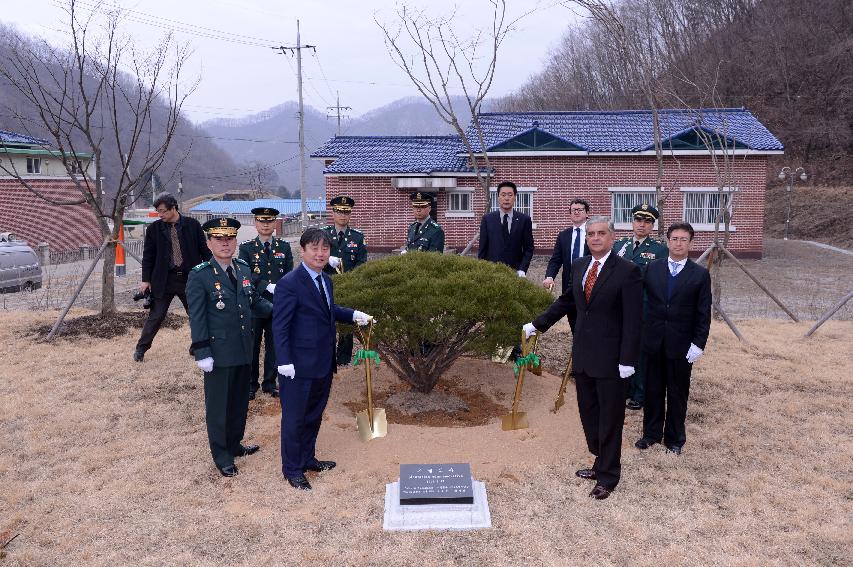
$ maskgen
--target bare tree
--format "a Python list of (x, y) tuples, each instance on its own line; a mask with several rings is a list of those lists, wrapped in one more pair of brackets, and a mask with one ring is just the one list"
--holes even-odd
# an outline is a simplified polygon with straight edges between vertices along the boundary
[[(79, 198), (58, 200), (37, 189), (14, 165), (0, 164), (0, 169), (16, 178), (28, 190), (42, 200), (57, 205), (87, 204), (95, 216), (103, 239), (103, 257), (101, 314), (115, 311), (114, 282), (115, 248), (125, 209), (132, 204), (134, 188), (144, 185), (145, 178), (161, 166), (179, 121), (182, 104), (195, 87), (180, 88), (181, 73), (189, 52), (187, 47), (177, 45), (168, 34), (155, 49), (147, 52), (135, 49), (132, 42), (120, 34), (121, 11), (106, 9), (100, 2), (87, 14), (82, 13), (75, 0), (68, 0), (66, 10), (69, 20), (70, 46), (58, 49), (43, 41), (35, 44), (21, 40), (14, 42), (8, 57), (0, 62), (0, 74), (38, 112), (40, 128), (48, 133), (48, 148), (60, 160), (79, 193)], [(117, 152), (116, 161), (122, 165), (117, 179), (104, 179), (102, 175), (106, 152)], [(29, 131), (27, 124), (21, 119), (22, 129)]]
[[(480, 121), (481, 108), (494, 79), (499, 49), (506, 36), (520, 19), (531, 12), (527, 12), (512, 21), (507, 21), (505, 0), (488, 0), (492, 7), (492, 21), (489, 29), (479, 31), (471, 38), (460, 37), (453, 28), (455, 12), (443, 17), (431, 18), (422, 9), (413, 9), (405, 4), (397, 5), (397, 25), (393, 26), (376, 20), (377, 25), (382, 29), (389, 54), (396, 65), (403, 70), (422, 96), (432, 105), (439, 117), (459, 135), (482, 191), (484, 202), (482, 214), (487, 213), (492, 170)], [(455, 93), (461, 91), (471, 117), (471, 131), (459, 122), (459, 112), (454, 105)], [(480, 235), (476, 233), (460, 254), (467, 254)]]

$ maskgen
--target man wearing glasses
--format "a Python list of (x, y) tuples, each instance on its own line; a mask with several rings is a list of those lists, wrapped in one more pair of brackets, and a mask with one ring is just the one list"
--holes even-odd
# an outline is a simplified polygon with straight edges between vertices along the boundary
[(590, 254), (586, 239), (586, 222), (589, 216), (590, 208), (588, 202), (582, 199), (577, 198), (570, 201), (570, 216), (571, 226), (559, 233), (554, 248), (553, 252), (546, 269), (546, 276), (541, 285), (547, 289), (553, 287), (554, 279), (563, 267), (562, 294), (568, 290), (570, 269), (571, 263), (579, 258)]
[(406, 244), (402, 248), (401, 253), (414, 250), (425, 251), (435, 251), (443, 254), (445, 236), (442, 228), (432, 218), (430, 214), (435, 204), (433, 197), (427, 193), (416, 192), (410, 195), (415, 222), (408, 227)]
[(655, 260), (647, 266), (644, 281), (647, 303), (643, 349), (647, 356), (647, 379), (642, 438), (634, 444), (642, 451), (662, 441), (668, 452), (680, 455), (686, 440), (685, 423), (692, 367), (703, 353), (710, 330), (712, 296), (709, 271), (687, 258), (695, 229), (688, 223), (675, 223), (667, 231), (669, 247), (668, 259)]
[[(293, 257), (290, 245), (286, 240), (274, 237), (275, 223), (280, 211), (269, 207), (252, 208), (251, 212), (255, 217), (255, 227), (258, 233), (257, 237), (243, 242), (239, 247), (239, 257), (249, 265), (252, 275), (252, 282), (260, 296), (271, 302), (276, 283), (282, 277), (293, 269)], [(252, 371), (250, 382), (250, 399), (254, 399), (259, 388), (260, 358), (260, 344), (264, 341), (264, 363), (263, 380), (260, 386), (263, 392), (274, 398), (278, 396), (278, 389), (276, 384), (277, 370), (272, 333), (272, 324), (271, 317), (253, 319), (254, 337)]]
[[(666, 258), (668, 251), (666, 245), (650, 236), (655, 224), (660, 216), (658, 210), (652, 206), (644, 203), (633, 207), (632, 212), (632, 235), (618, 240), (613, 247), (613, 251), (619, 256), (643, 268), (655, 259)], [(641, 355), (637, 371), (631, 378), (626, 405), (627, 409), (638, 410), (643, 407), (645, 395), (645, 356)]]
[(213, 258), (192, 268), (186, 287), (192, 341), (191, 350), (198, 366), (204, 373), (204, 389), (207, 431), (211, 453), (216, 466), (223, 476), (232, 477), (238, 474), (234, 459), (250, 455), (260, 450), (258, 445), (242, 445), (249, 402), (249, 376), (251, 371), (254, 339), (252, 317), (267, 318), (271, 316), (272, 304), (260, 296), (252, 281), (252, 275), (248, 264), (239, 258), (233, 258), (236, 248), (236, 237), (240, 224), (235, 218), (213, 218), (203, 225)]
[(187, 310), (185, 290), (189, 269), (212, 256), (207, 246), (204, 233), (198, 221), (180, 214), (176, 198), (165, 191), (159, 195), (154, 202), (154, 208), (160, 218), (148, 227), (145, 235), (142, 262), (142, 282), (139, 287), (140, 293), (150, 293), (153, 298), (152, 306), (133, 354), (133, 359), (137, 362), (142, 362), (146, 351), (150, 349), (154, 338), (167, 314), (173, 298), (177, 296)]

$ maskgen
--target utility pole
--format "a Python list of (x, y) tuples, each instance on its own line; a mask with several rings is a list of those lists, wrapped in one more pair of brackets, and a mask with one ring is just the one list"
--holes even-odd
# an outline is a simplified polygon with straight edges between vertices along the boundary
[[(336, 106), (331, 106), (327, 107), (328, 110), (332, 110), (336, 111), (337, 121), (337, 135), (340, 136), (341, 132), (341, 110), (350, 110), (353, 108), (346, 106), (341, 107), (339, 97), (339, 92), (336, 91)], [(327, 115), (327, 119), (331, 116)]]
[(286, 50), (292, 53), (295, 52), (297, 57), (297, 75), (299, 134), (300, 172), (300, 188), (302, 227), (306, 228), (308, 217), (307, 212), (306, 187), (306, 172), (305, 155), (304, 132), (304, 115), (302, 81), (302, 62), (301, 49), (311, 49), (316, 51), (316, 46), (312, 45), (302, 45), (301, 41), (299, 20), (297, 20), (297, 29), (296, 46), (279, 46), (271, 48), (278, 51), (284, 56)]

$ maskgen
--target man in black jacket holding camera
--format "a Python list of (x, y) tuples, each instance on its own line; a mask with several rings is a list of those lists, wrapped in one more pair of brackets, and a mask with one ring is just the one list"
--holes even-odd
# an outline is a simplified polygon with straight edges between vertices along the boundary
[(142, 282), (139, 287), (139, 292), (143, 294), (149, 292), (152, 299), (151, 309), (133, 354), (133, 359), (138, 362), (143, 362), (145, 352), (149, 349), (167, 313), (173, 298), (177, 296), (187, 310), (185, 290), (188, 272), (195, 266), (211, 257), (204, 233), (197, 220), (180, 215), (176, 198), (168, 193), (160, 193), (153, 204), (160, 218), (149, 226), (145, 236), (142, 263)]

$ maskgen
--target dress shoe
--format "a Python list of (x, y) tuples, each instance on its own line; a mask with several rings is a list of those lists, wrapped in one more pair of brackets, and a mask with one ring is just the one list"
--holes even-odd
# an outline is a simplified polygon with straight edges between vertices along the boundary
[(292, 477), (286, 477), (288, 483), (293, 487), (299, 490), (311, 490), (312, 488), (308, 480), (304, 476)]
[(133, 354), (133, 360), (136, 362), (143, 362), (144, 358), (145, 351), (144, 351), (140, 349), (136, 349)]
[(592, 490), (589, 495), (591, 497), (597, 500), (602, 500), (607, 498), (611, 494), (611, 490), (601, 485), (597, 484)]
[(254, 454), (259, 451), (260, 447), (257, 445), (251, 445), (245, 446), (241, 445), (240, 452), (235, 457), (243, 457)]
[(237, 475), (239, 471), (236, 466), (232, 464), (218, 469), (222, 475), (226, 477), (233, 477)]
[(279, 394), (278, 389), (274, 388), (272, 389), (264, 389), (263, 391), (264, 393), (269, 395), (273, 398), (277, 398)]
[(596, 473), (594, 469), (581, 469), (576, 471), (576, 476), (583, 479), (590, 480), (596, 480)]
[(626, 408), (632, 410), (638, 410), (642, 409), (643, 405), (640, 403), (632, 399), (630, 399), (626, 401)]
[(683, 446), (675, 445), (666, 445), (666, 451), (667, 453), (671, 452), (675, 454), (676, 456), (680, 456), (682, 452)]
[(336, 462), (332, 461), (323, 461), (317, 460), (312, 463), (306, 466), (305, 469), (307, 471), (320, 472), (324, 472), (332, 469), (336, 467)]
[(653, 445), (659, 442), (655, 440), (643, 437), (635, 442), (635, 446), (639, 449), (644, 450), (649, 448)]

